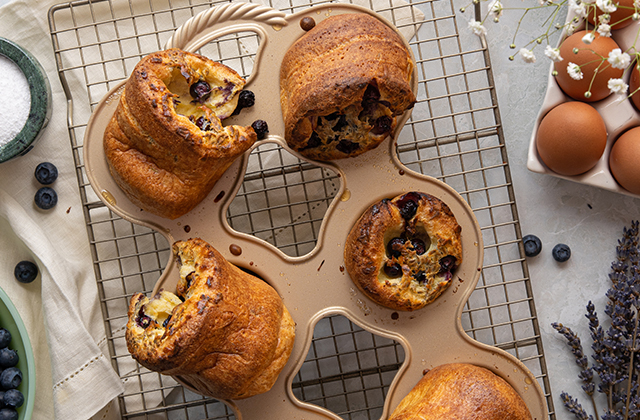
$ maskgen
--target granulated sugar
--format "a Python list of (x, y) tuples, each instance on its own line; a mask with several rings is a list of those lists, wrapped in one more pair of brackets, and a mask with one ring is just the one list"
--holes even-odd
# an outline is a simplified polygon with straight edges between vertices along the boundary
[(31, 99), (28, 82), (25, 76), (17, 65), (6, 57), (0, 54), (0, 92), (2, 92), (3, 98), (0, 102), (0, 147), (6, 144), (10, 141), (21, 131), (29, 116)]

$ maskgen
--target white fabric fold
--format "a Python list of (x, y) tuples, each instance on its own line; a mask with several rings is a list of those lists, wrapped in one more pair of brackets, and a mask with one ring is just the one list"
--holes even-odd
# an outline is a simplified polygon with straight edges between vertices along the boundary
[(87, 329), (82, 311), (84, 298), (95, 300), (91, 293), (82, 295), (77, 292), (83, 289), (80, 283), (96, 281), (86, 271), (70, 264), (65, 255), (58, 253), (61, 249), (59, 241), (52, 243), (40, 224), (30, 217), (28, 209), (23, 208), (16, 200), (0, 189), (0, 217), (5, 219), (17, 238), (21, 240), (31, 252), (37, 261), (40, 271), (41, 292), (47, 336), (49, 344), (52, 370), (54, 406), (56, 418), (88, 419), (124, 390), (123, 385), (105, 356)]

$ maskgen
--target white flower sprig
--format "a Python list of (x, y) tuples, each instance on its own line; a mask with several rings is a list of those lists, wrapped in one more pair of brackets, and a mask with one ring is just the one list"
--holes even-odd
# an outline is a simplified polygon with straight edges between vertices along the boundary
[(626, 69), (629, 65), (631, 60), (630, 56), (626, 52), (622, 52), (620, 48), (616, 48), (609, 52), (607, 61), (615, 68), (620, 69)]
[[(544, 49), (544, 56), (557, 64), (567, 58), (567, 72), (572, 79), (581, 80), (585, 77), (580, 65), (570, 61), (571, 57), (561, 57), (559, 48), (551, 46), (551, 40), (562, 32), (568, 37), (584, 24), (586, 32), (582, 39), (588, 50), (588, 45), (595, 41), (596, 36), (611, 37), (611, 33), (621, 21), (611, 22), (611, 14), (619, 9), (628, 9), (630, 14), (630, 8), (619, 4), (617, 0), (537, 0), (537, 5), (529, 7), (505, 7), (501, 0), (470, 0), (476, 5), (486, 1), (486, 12), (483, 19), (475, 18), (469, 21), (468, 26), (473, 33), (479, 36), (486, 36), (488, 32), (485, 23), (486, 19), (491, 19), (497, 23), (503, 19), (506, 12), (513, 10), (519, 10), (521, 15), (517, 23), (512, 42), (509, 47), (518, 51), (508, 58), (513, 61), (518, 54), (525, 63), (536, 63), (535, 47), (546, 42)], [(548, 23), (543, 28), (543, 33), (518, 49), (515, 42), (517, 37), (518, 31), (526, 16), (530, 12), (544, 10), (549, 11)], [(632, 61), (640, 62), (640, 53), (636, 52), (635, 43), (625, 51), (618, 48), (611, 51), (607, 57), (600, 56), (597, 60), (601, 61), (592, 77), (591, 84), (595, 79), (597, 73), (607, 66), (628, 71), (632, 69), (630, 65)], [(612, 78), (607, 82), (607, 86), (611, 93), (622, 96), (627, 94), (628, 87), (622, 78)], [(627, 18), (636, 21), (640, 21), (640, 0), (633, 0), (633, 13)], [(584, 97), (589, 98), (592, 92), (586, 91)], [(570, 18), (564, 19), (564, 9)], [(640, 41), (640, 29), (636, 39)], [(587, 17), (596, 18), (595, 23)], [(459, 9), (464, 12), (466, 7)], [(555, 21), (562, 18), (563, 22)], [(632, 91), (629, 96), (637, 93)]]
[(576, 63), (569, 62), (567, 67), (567, 71), (570, 77), (575, 80), (579, 80), (583, 79), (583, 73), (579, 65), (575, 64)]

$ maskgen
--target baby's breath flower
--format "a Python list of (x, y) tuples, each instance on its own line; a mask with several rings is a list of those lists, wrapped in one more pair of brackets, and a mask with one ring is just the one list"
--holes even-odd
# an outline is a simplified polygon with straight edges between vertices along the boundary
[(489, 14), (493, 16), (495, 20), (496, 19), (500, 18), (503, 14), (503, 10), (504, 10), (502, 3), (498, 0), (490, 0), (487, 6)]
[(620, 69), (624, 69), (628, 67), (630, 63), (631, 59), (629, 55), (625, 52), (622, 52), (620, 48), (616, 48), (609, 52), (609, 56), (608, 61), (614, 68)]
[(585, 3), (583, 2), (578, 3), (576, 0), (569, 0), (568, 3), (568, 9), (569, 13), (573, 13), (576, 16), (580, 18), (584, 18), (587, 14), (587, 9)]
[(580, 80), (583, 78), (583, 74), (581, 70), (579, 65), (575, 64), (576, 63), (569, 62), (567, 67), (567, 71), (570, 77), (575, 80)]
[(572, 35), (575, 31), (577, 27), (575, 25), (571, 24), (566, 28), (567, 36), (568, 36)]
[(597, 6), (602, 12), (607, 13), (612, 13), (616, 11), (617, 7), (612, 0), (596, 0), (596, 4)]
[(611, 93), (619, 94), (623, 95), (627, 93), (628, 85), (620, 78), (611, 78), (610, 80), (609, 78), (607, 85), (610, 90)]
[(611, 37), (611, 29), (610, 25), (605, 23), (601, 23), (597, 28), (597, 31), (600, 36), (609, 37)]
[(522, 48), (518, 51), (524, 61), (527, 63), (535, 63), (536, 59), (535, 55), (534, 55), (533, 51), (530, 50), (526, 48)]
[(582, 41), (583, 43), (587, 44), (591, 44), (595, 38), (595, 36), (593, 32), (588, 32), (583, 36)]
[(610, 18), (611, 18), (610, 14), (606, 13), (599, 15), (598, 18), (599, 24), (609, 24), (610, 22)]
[(547, 45), (545, 49), (545, 55), (553, 61), (555, 62), (559, 62), (563, 60), (564, 59), (560, 56), (560, 52), (559, 48), (554, 48), (549, 45)]
[(483, 24), (479, 21), (473, 20), (473, 19), (468, 22), (468, 26), (472, 31), (475, 34), (479, 36), (484, 35), (486, 35), (487, 31)]
[(640, 7), (640, 0), (634, 0), (633, 5), (633, 6), (635, 9), (639, 9)]

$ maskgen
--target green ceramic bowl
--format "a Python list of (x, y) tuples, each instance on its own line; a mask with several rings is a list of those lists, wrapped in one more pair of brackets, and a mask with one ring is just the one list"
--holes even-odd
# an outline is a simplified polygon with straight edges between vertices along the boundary
[(35, 390), (36, 384), (34, 355), (26, 329), (20, 316), (15, 307), (4, 291), (0, 287), (0, 327), (3, 327), (11, 333), (12, 339), (9, 347), (15, 350), (19, 356), (19, 361), (17, 366), (21, 371), (23, 375), (23, 380), (18, 388), (23, 394), (25, 398), (24, 404), (17, 409), (19, 416), (19, 420), (27, 420), (31, 419), (35, 400)]
[(52, 96), (49, 81), (45, 72), (40, 63), (26, 50), (11, 41), (0, 37), (0, 54), (14, 62), (26, 76), (31, 96), (29, 116), (21, 131), (11, 140), (0, 147), (0, 163), (25, 154), (33, 148), (50, 119)]

